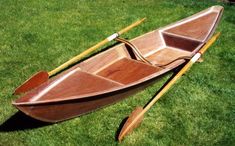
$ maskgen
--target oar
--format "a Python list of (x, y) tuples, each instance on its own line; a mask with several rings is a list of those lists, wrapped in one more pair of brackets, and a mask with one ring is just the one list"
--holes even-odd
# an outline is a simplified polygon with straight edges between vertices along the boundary
[(122, 128), (120, 133), (118, 137), (119, 143), (124, 137), (124, 136), (128, 134), (134, 130), (134, 128), (138, 127), (139, 125), (142, 121), (144, 117), (144, 115), (153, 105), (163, 94), (167, 92), (170, 87), (193, 65), (201, 56), (216, 40), (219, 37), (220, 33), (218, 33), (210, 39), (201, 49), (197, 52), (185, 66), (171, 79), (153, 99), (152, 101), (147, 104), (144, 108), (140, 107), (137, 107), (129, 116), (127, 120)]
[(23, 83), (23, 84), (16, 88), (16, 89), (14, 92), (14, 94), (18, 94), (26, 92), (34, 88), (47, 81), (49, 78), (50, 77), (60, 72), (68, 67), (73, 64), (77, 62), (89, 54), (94, 51), (98, 48), (109, 42), (113, 40), (122, 34), (137, 26), (143, 22), (146, 18), (142, 18), (144, 19), (139, 20), (123, 29), (118, 32), (113, 34), (97, 44), (86, 50), (80, 54), (76, 56), (71, 59), (53, 70), (49, 72), (45, 71), (41, 71), (35, 74), (30, 78)]

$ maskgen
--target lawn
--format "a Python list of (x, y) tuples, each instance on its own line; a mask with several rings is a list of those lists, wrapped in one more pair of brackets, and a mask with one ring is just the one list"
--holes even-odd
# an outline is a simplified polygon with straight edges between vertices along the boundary
[[(124, 0), (120, 1), (110, 0), (88, 1), (80, 0), (52, 1), (0, 0), (0, 7), (0, 112), (0, 145), (119, 145), (115, 138), (121, 122), (136, 106), (142, 106), (146, 104), (172, 74), (168, 74), (158, 82), (144, 90), (116, 104), (77, 118), (55, 124), (47, 125), (29, 118), (20, 113), (11, 105), (11, 101), (18, 97), (12, 95), (13, 90), (35, 72), (42, 70), (50, 70), (64, 62), (118, 30), (146, 16), (148, 21), (122, 36), (130, 39), (188, 16), (214, 5), (222, 5), (225, 9), (222, 20), (217, 30), (222, 32), (222, 36), (208, 51), (204, 56), (204, 62), (193, 66), (191, 70), (151, 108), (140, 127), (123, 140), (123, 145), (213, 145), (230, 146), (235, 145), (235, 12), (235, 5), (230, 5), (214, 1), (172, 0)], [(105, 46), (112, 45), (113, 42)]]

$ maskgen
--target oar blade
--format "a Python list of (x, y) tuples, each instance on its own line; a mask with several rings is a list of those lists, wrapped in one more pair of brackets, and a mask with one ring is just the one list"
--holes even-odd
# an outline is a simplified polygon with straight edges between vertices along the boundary
[(23, 84), (16, 88), (16, 89), (13, 94), (17, 95), (18, 94), (24, 93), (33, 89), (37, 87), (48, 80), (49, 78), (49, 76), (47, 72), (45, 71), (41, 71), (35, 74), (30, 78), (23, 83)]
[(121, 132), (120, 132), (118, 137), (118, 141), (121, 142), (124, 137), (130, 133), (136, 128), (140, 125), (143, 119), (144, 115), (139, 115), (142, 113), (143, 109), (142, 107), (137, 107), (129, 116), (121, 130)]

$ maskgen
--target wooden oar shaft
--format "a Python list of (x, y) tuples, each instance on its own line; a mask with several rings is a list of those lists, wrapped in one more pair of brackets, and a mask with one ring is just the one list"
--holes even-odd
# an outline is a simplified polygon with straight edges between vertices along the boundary
[[(132, 127), (146, 112), (159, 100), (162, 95), (166, 93), (171, 86), (181, 77), (184, 73), (185, 72), (192, 66), (193, 63), (190, 59), (189, 63), (186, 64), (176, 76), (174, 76), (174, 78), (160, 91), (148, 105), (138, 114), (129, 126), (130, 127)], [(123, 131), (124, 135), (126, 134), (129, 129), (128, 127), (127, 129), (124, 130), (126, 131)]]
[(118, 34), (121, 35), (126, 32), (133, 28), (133, 27), (137, 26), (143, 22), (143, 20), (144, 22), (146, 18), (142, 18), (142, 19), (134, 23), (119, 31)]
[(206, 52), (207, 50), (217, 39), (220, 35), (222, 33), (219, 32), (217, 33), (205, 44), (203, 48), (199, 50), (200, 55), (201, 54), (204, 54), (205, 50)]
[(115, 33), (112, 35), (108, 37), (102, 41), (90, 48), (78, 55), (74, 57), (68, 61), (56, 68), (48, 73), (50, 77), (51, 76), (54, 75), (59, 72), (66, 68), (82, 59), (82, 58), (86, 56), (97, 49), (98, 48), (111, 41), (120, 35), (128, 31), (134, 27), (135, 27), (142, 23), (146, 18), (144, 18), (128, 26), (121, 30), (117, 33)]
[(107, 43), (109, 41), (106, 39), (100, 42), (94, 46), (90, 48), (87, 50), (86, 50), (80, 54), (74, 57), (68, 61), (64, 63), (48, 73), (50, 77), (51, 76), (54, 75), (66, 68), (80, 60), (84, 57), (87, 56), (87, 55), (95, 50), (100, 47)]
[(220, 33), (218, 33), (212, 37), (199, 51), (199, 52), (195, 54), (193, 58), (191, 58), (191, 60), (176, 74), (172, 80), (169, 80), (171, 81), (167, 83), (167, 84), (156, 96), (144, 109), (143, 112), (143, 114), (150, 109), (157, 100), (160, 99), (161, 96), (166, 93), (173, 84), (188, 70), (190, 69), (190, 68), (201, 56), (216, 40), (219, 37)]
[[(132, 129), (132, 131), (134, 127), (139, 120), (143, 118), (144, 115), (153, 105), (163, 94), (167, 92), (170, 87), (188, 70), (201, 56), (215, 41), (218, 37), (219, 37), (220, 33), (218, 33), (210, 39), (203, 47), (204, 48), (201, 48), (199, 52), (195, 54), (187, 64), (174, 76), (174, 78), (169, 81), (166, 85), (154, 98), (143, 110), (136, 115), (135, 116), (131, 115), (130, 114), (129, 118), (126, 123), (125, 124), (125, 125), (121, 131), (121, 132), (119, 135), (119, 141), (121, 141), (124, 136)], [(130, 117), (132, 117), (131, 121), (130, 119)], [(129, 120), (130, 120), (129, 123), (128, 120)]]
[(138, 114), (132, 122), (132, 124), (131, 122), (128, 128), (127, 128), (123, 131), (123, 135), (125, 135), (133, 125), (135, 125), (136, 122), (151, 108), (160, 98), (163, 94), (167, 92), (170, 87), (181, 77), (184, 73), (185, 72), (192, 66), (193, 63), (190, 59), (189, 63), (186, 64), (176, 76), (174, 76), (174, 78), (160, 91), (148, 105)]

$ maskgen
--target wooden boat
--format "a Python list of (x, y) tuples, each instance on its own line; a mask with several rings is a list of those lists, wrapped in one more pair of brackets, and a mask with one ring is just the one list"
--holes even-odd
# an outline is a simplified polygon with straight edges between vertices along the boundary
[(224, 8), (220, 6), (213, 6), (192, 16), (162, 28), (147, 33), (134, 39), (129, 42), (121, 39), (117, 40), (124, 42), (86, 60), (76, 65), (64, 72), (52, 78), (48, 81), (35, 89), (27, 93), (20, 98), (14, 101), (13, 103), (19, 110), (32, 117), (39, 120), (49, 122), (57, 122), (72, 118), (116, 102), (136, 92), (141, 89), (145, 88), (150, 84), (156, 81), (160, 76), (186, 62), (185, 58), (189, 58), (195, 54), (213, 34), (220, 20)]

